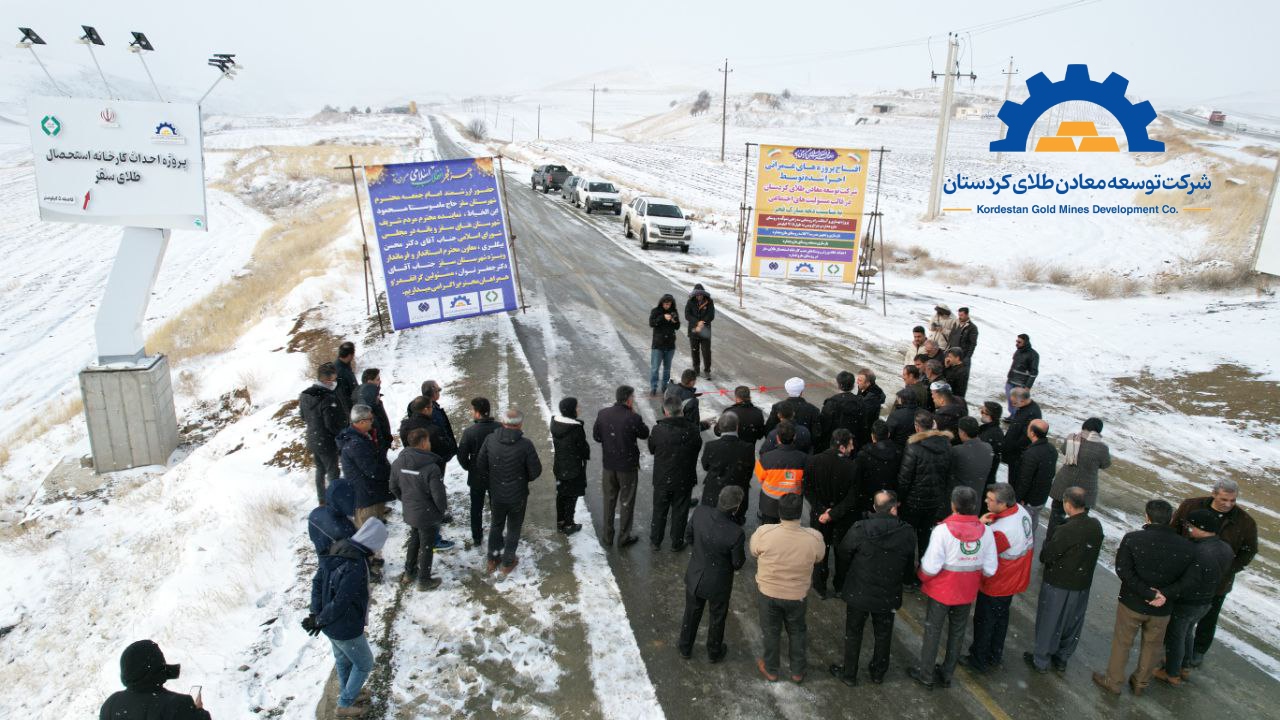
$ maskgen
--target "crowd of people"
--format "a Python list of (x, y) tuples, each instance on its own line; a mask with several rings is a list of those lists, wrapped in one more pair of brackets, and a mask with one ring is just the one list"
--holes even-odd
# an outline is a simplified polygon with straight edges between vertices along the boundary
[[(806, 398), (804, 378), (786, 380), (786, 397), (765, 411), (753, 404), (749, 386), (735, 387), (732, 404), (715, 417), (702, 418), (697, 377), (710, 378), (714, 302), (699, 284), (683, 309), (694, 365), (672, 381), (671, 368), (681, 318), (672, 295), (664, 295), (650, 313), (652, 332), (650, 396), (659, 397), (662, 417), (650, 427), (636, 409), (636, 388), (623, 384), (595, 418), (589, 436), (600, 447), (600, 545), (619, 552), (640, 541), (634, 522), (643, 447), (652, 457), (651, 550), (691, 551), (685, 575), (686, 602), (678, 634), (678, 653), (689, 660), (705, 613), (707, 659), (718, 664), (729, 655), (724, 636), (736, 575), (752, 557), (763, 652), (754, 662), (761, 678), (772, 683), (783, 677), (781, 635), (787, 632), (787, 678), (799, 684), (808, 678), (806, 617), (809, 595), (845, 600), (844, 654), (828, 672), (849, 687), (859, 683), (864, 632), (869, 619), (874, 639), (865, 678), (881, 684), (889, 670), (890, 638), (906, 591), (924, 595), (922, 649), (907, 675), (928, 689), (950, 687), (958, 664), (979, 675), (1001, 669), (1012, 601), (1029, 590), (1036, 551), (1043, 569), (1036, 599), (1034, 642), (1021, 655), (1035, 673), (1064, 672), (1080, 640), (1104, 533), (1092, 513), (1099, 501), (1099, 473), (1111, 466), (1101, 418), (1090, 417), (1059, 442), (1031, 394), (1039, 374), (1039, 356), (1026, 333), (1017, 336), (1002, 398), (970, 402), (970, 368), (979, 335), (967, 309), (938, 304), (928, 326), (916, 326), (901, 370), (904, 388), (888, 396), (869, 367), (835, 375), (836, 392), (817, 406)], [(470, 399), (471, 422), (458, 440), (432, 379), (410, 403), (396, 433), (403, 449), (390, 461), (393, 437), (377, 367), (357, 371), (355, 345), (346, 341), (298, 398), (319, 501), (307, 524), (319, 560), (304, 630), (330, 639), (339, 682), (337, 717), (362, 717), (371, 703), (364, 685), (375, 664), (365, 633), (370, 583), (381, 582), (389, 503), (399, 500), (408, 535), (401, 583), (428, 592), (442, 583), (433, 572), (433, 553), (455, 547), (440, 531), (453, 520), (443, 478), (455, 458), (468, 477), (470, 546), (485, 550), (484, 573), (514, 571), (532, 483), (542, 475), (542, 462), (516, 407), (494, 418), (488, 398)], [(1143, 694), (1153, 679), (1178, 687), (1203, 661), (1234, 578), (1257, 553), (1257, 531), (1233, 481), (1221, 479), (1208, 497), (1190, 498), (1176, 508), (1158, 497), (1147, 503), (1144, 526), (1123, 536), (1114, 565), (1121, 582), (1109, 665), (1092, 678), (1106, 692)], [(565, 397), (550, 421), (557, 529), (568, 536), (581, 530), (574, 511), (585, 492), (593, 448), (576, 398)], [(133, 645), (121, 660), (126, 689), (104, 704), (102, 718), (134, 717), (120, 708), (157, 707), (155, 697), (199, 712), (199, 701), (168, 699), (160, 685), (175, 674), (154, 649), (142, 671)], [(1142, 633), (1137, 669), (1125, 675), (1132, 643)], [(754, 481), (757, 528), (746, 534)], [(704, 489), (695, 500), (700, 465)]]

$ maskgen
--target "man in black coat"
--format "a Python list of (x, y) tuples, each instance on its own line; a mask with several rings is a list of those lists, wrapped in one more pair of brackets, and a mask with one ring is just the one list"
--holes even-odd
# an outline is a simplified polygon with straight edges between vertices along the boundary
[(902, 502), (901, 517), (917, 531), (917, 550), (922, 555), (934, 526), (946, 516), (949, 506), (951, 471), (951, 434), (933, 429), (933, 417), (929, 412), (917, 412), (915, 423), (917, 432), (911, 436), (904, 454), (898, 480), (899, 496)]
[(1000, 452), (1001, 461), (1007, 465), (1009, 471), (1008, 478), (1013, 479), (1018, 476), (1018, 466), (1024, 450), (1029, 446), (1031, 441), (1028, 434), (1028, 428), (1032, 421), (1043, 418), (1040, 407), (1030, 396), (1030, 391), (1025, 388), (1014, 388), (1010, 393), (1010, 404), (1016, 407), (1017, 412), (1006, 420), (1008, 426), (1005, 431)]
[(689, 368), (681, 372), (680, 383), (672, 383), (667, 385), (664, 391), (664, 399), (675, 398), (680, 402), (681, 414), (692, 422), (700, 425), (700, 429), (706, 429), (710, 427), (712, 421), (703, 422), (700, 417), (699, 394), (696, 389), (697, 373), (696, 369)]
[(988, 477), (993, 464), (993, 454), (989, 445), (978, 439), (979, 424), (976, 419), (967, 416), (960, 419), (958, 424), (960, 443), (951, 448), (952, 464), (951, 488), (962, 485), (972, 488), (979, 496), (985, 495)]
[[(809, 454), (814, 451), (814, 440), (808, 428), (795, 422), (796, 406), (784, 404), (777, 408), (777, 415), (782, 422), (789, 422), (793, 427), (795, 435), (792, 445), (799, 451)], [(764, 441), (760, 444), (759, 452), (761, 456), (777, 448), (780, 444), (778, 437), (780, 424), (767, 432)]]
[(352, 395), (359, 384), (355, 374), (356, 363), (355, 356), (355, 346), (353, 342), (347, 341), (339, 345), (335, 366), (337, 371), (335, 393), (342, 408), (344, 418), (348, 418), (352, 407)]
[(815, 438), (814, 451), (821, 452), (830, 447), (832, 433), (837, 429), (845, 429), (855, 436), (862, 433), (866, 415), (862, 400), (854, 391), (855, 375), (847, 371), (840, 371), (835, 379), (840, 392), (826, 399), (823, 404), (820, 414), (822, 435)]
[(406, 549), (405, 570), (401, 580), (402, 584), (417, 583), (417, 590), (433, 590), (441, 584), (440, 578), (432, 576), (433, 556), (441, 525), (449, 514), (447, 499), (438, 457), (431, 451), (429, 430), (417, 428), (409, 432), (407, 445), (391, 465), (390, 491), (402, 502), (402, 515), (410, 530)]
[(325, 504), (326, 483), (336, 480), (340, 475), (339, 458), (336, 437), (347, 425), (347, 418), (335, 392), (337, 372), (333, 364), (327, 362), (320, 365), (317, 371), (316, 382), (299, 395), (299, 413), (306, 426), (306, 447), (310, 451), (315, 467), (315, 483), (320, 506)]
[[(830, 561), (832, 546), (838, 544), (851, 525), (858, 519), (857, 508), (860, 504), (860, 484), (857, 465), (853, 459), (854, 443), (852, 433), (846, 428), (837, 428), (831, 439), (832, 446), (824, 452), (811, 456), (805, 469), (803, 495), (810, 508), (810, 527), (819, 531), (823, 538), (825, 553), (822, 561), (814, 566), (812, 574), (812, 586), (819, 596), (825, 599), (829, 596), (827, 582), (830, 575)], [(834, 587), (837, 591), (843, 586), (846, 567), (838, 555), (835, 560)]]
[(490, 417), (491, 403), (487, 398), (478, 397), (471, 400), (473, 424), (465, 429), (458, 444), (457, 457), (462, 468), (467, 471), (467, 482), (470, 493), (470, 524), (473, 546), (479, 546), (483, 538), (483, 513), (488, 487), (488, 479), (480, 474), (476, 466), (476, 460), (485, 440), (500, 427), (499, 423)]
[(701, 504), (716, 507), (723, 488), (735, 485), (743, 490), (741, 505), (730, 514), (739, 527), (744, 524), (749, 503), (747, 493), (754, 468), (755, 454), (752, 445), (741, 438), (739, 430), (739, 413), (731, 407), (723, 412), (715, 429), (720, 438), (704, 444), (701, 463), (705, 473)]
[(1220, 584), (1227, 575), (1234, 559), (1235, 554), (1230, 545), (1218, 536), (1221, 524), (1216, 513), (1208, 507), (1190, 511), (1187, 520), (1187, 535), (1192, 541), (1194, 558), (1192, 566), (1173, 590), (1173, 608), (1164, 640), (1165, 659), (1163, 668), (1155, 670), (1154, 677), (1172, 686), (1178, 686), (1191, 675), (1186, 663), (1193, 655), (1196, 624), (1209, 612)]
[(794, 423), (807, 429), (811, 437), (816, 438), (820, 437), (822, 433), (820, 414), (820, 410), (803, 397), (805, 386), (804, 380), (798, 377), (794, 377), (787, 380), (783, 386), (789, 397), (773, 405), (765, 425), (766, 433), (773, 430), (783, 419), (779, 413), (780, 407), (787, 405), (794, 408)]
[(1010, 398), (1009, 409), (1011, 419), (1019, 412), (1018, 407), (1012, 400), (1010, 393), (1015, 388), (1031, 389), (1038, 376), (1039, 353), (1032, 348), (1031, 342), (1027, 334), (1019, 334), (1015, 342), (1016, 347), (1007, 376), (1005, 387), (1005, 395)]
[(876, 375), (870, 368), (862, 368), (857, 371), (856, 379), (857, 395), (862, 400), (864, 419), (854, 436), (856, 448), (863, 448), (870, 440), (872, 424), (878, 420), (882, 407), (886, 401), (885, 392), (876, 383)]
[(670, 516), (672, 550), (677, 551), (683, 549), (692, 491), (697, 482), (697, 463), (702, 444), (699, 427), (683, 414), (682, 405), (678, 398), (668, 397), (664, 403), (664, 417), (655, 424), (648, 439), (648, 447), (653, 457), (653, 510), (651, 524), (650, 540), (654, 551), (661, 548), (667, 521)]
[(934, 382), (931, 388), (931, 394), (936, 409), (934, 413), (936, 429), (950, 433), (952, 437), (952, 444), (958, 444), (958, 423), (960, 419), (968, 415), (966, 403), (952, 392), (951, 387), (944, 381)]
[(506, 412), (502, 427), (490, 435), (482, 446), (476, 461), (476, 467), (489, 481), (490, 503), (491, 507), (487, 570), (490, 574), (501, 564), (503, 574), (510, 574), (517, 564), (516, 552), (527, 506), (528, 486), (540, 476), (542, 467), (533, 443), (522, 434), (523, 415), (519, 410), (511, 409)]
[(1023, 452), (1019, 464), (1019, 470), (1012, 483), (1019, 503), (1023, 505), (1031, 516), (1034, 534), (1038, 527), (1038, 519), (1044, 506), (1047, 502), (1057, 466), (1058, 450), (1048, 439), (1049, 427), (1047, 422), (1042, 419), (1032, 420), (1028, 427), (1029, 446)]
[(964, 361), (961, 349), (953, 346), (946, 351), (944, 362), (943, 378), (951, 387), (954, 394), (960, 397), (966, 397), (970, 371), (969, 365)]
[(993, 401), (987, 401), (982, 404), (979, 417), (980, 422), (978, 435), (978, 439), (991, 446), (993, 458), (987, 481), (988, 485), (996, 483), (996, 474), (1002, 458), (1001, 454), (1004, 441), (1004, 433), (1001, 429), (999, 421), (1004, 407), (1000, 403)]
[(442, 393), (442, 387), (437, 381), (429, 379), (421, 383), (421, 397), (427, 401), (427, 407), (422, 411), (438, 429), (439, 433), (432, 433), (433, 452), (440, 457), (446, 463), (454, 458), (457, 451), (458, 441), (447, 413), (439, 403)]
[(162, 686), (165, 682), (179, 677), (180, 668), (178, 664), (166, 665), (164, 655), (156, 643), (149, 639), (131, 643), (123, 652), (120, 659), (121, 680), (126, 688), (113, 694), (101, 705), (99, 720), (210, 720), (210, 714), (203, 709), (201, 697), (176, 693)]
[[(679, 312), (675, 305), (674, 297), (670, 294), (664, 294), (657, 305), (650, 311), (649, 324), (652, 329), (651, 352), (650, 397), (656, 396), (660, 387), (665, 387), (670, 381), (671, 367), (675, 352), (676, 332), (680, 326)], [(660, 366), (662, 370), (661, 382), (659, 382), (659, 370)]]
[(970, 362), (978, 341), (979, 329), (970, 319), (969, 310), (966, 306), (958, 309), (956, 326), (952, 331), (950, 338), (950, 346), (959, 347), (963, 353), (962, 358), (966, 364)]
[(915, 415), (922, 407), (918, 402), (917, 394), (910, 386), (898, 391), (895, 396), (895, 404), (886, 421), (888, 438), (898, 446), (900, 451), (905, 450), (909, 438), (915, 431)]
[(859, 505), (855, 510), (858, 518), (873, 510), (873, 500), (876, 494), (883, 490), (896, 492), (903, 451), (898, 445), (890, 440), (887, 423), (883, 420), (876, 420), (871, 427), (871, 442), (859, 449), (855, 457), (858, 468), (857, 476), (860, 482)]
[(616, 404), (600, 410), (592, 430), (594, 440), (602, 444), (602, 467), (603, 533), (600, 541), (607, 548), (614, 544), (614, 515), (617, 508), (619, 531), (617, 541), (619, 548), (626, 547), (639, 539), (631, 533), (640, 455), (638, 440), (649, 438), (650, 430), (641, 417), (634, 410), (634, 388), (624, 385), (615, 390)]
[(560, 413), (552, 418), (550, 428), (553, 444), (553, 472), (556, 483), (557, 530), (569, 536), (581, 530), (582, 526), (573, 521), (578, 498), (585, 496), (587, 477), (586, 467), (590, 458), (590, 446), (587, 442), (584, 423), (578, 417), (578, 400), (573, 397), (565, 397), (559, 403)]
[(453, 457), (454, 453), (453, 445), (441, 427), (434, 422), (431, 416), (431, 403), (427, 398), (420, 396), (410, 402), (406, 417), (402, 419), (398, 431), (402, 446), (409, 447), (408, 436), (414, 429), (422, 429), (428, 432), (432, 444), (433, 452), (437, 459), (442, 475), (446, 472), (447, 459)]
[(917, 548), (914, 528), (897, 518), (898, 504), (896, 495), (890, 491), (880, 491), (874, 498), (874, 514), (854, 524), (838, 546), (837, 553), (848, 569), (841, 591), (846, 604), (846, 615), (843, 663), (830, 665), (831, 674), (850, 687), (856, 685), (860, 652), (866, 622), (869, 616), (873, 625), (874, 645), (872, 659), (868, 669), (873, 683), (881, 684), (888, 669), (895, 612), (902, 605), (902, 588), (915, 578)]
[(767, 434), (764, 429), (765, 419), (762, 411), (751, 403), (751, 389), (746, 386), (737, 386), (734, 391), (734, 403), (725, 410), (731, 411), (738, 417), (738, 434), (740, 439), (750, 444), (754, 450), (755, 444)]
[(678, 647), (680, 654), (686, 659), (690, 658), (704, 607), (710, 602), (710, 618), (707, 636), (708, 655), (710, 663), (719, 663), (728, 651), (723, 640), (734, 575), (745, 563), (745, 536), (743, 528), (730, 517), (743, 503), (744, 490), (735, 485), (728, 485), (721, 490), (716, 507), (702, 503), (696, 508), (686, 530), (685, 541), (693, 546), (685, 577), (686, 601)]
[(696, 371), (702, 361), (705, 377), (711, 380), (711, 325), (716, 315), (714, 301), (701, 284), (695, 284), (684, 309), (684, 315), (687, 325), (691, 349), (693, 369)]
[(361, 379), (362, 383), (354, 392), (352, 396), (352, 406), (359, 405), (367, 405), (371, 409), (374, 421), (371, 433), (375, 446), (384, 458), (392, 445), (392, 438), (390, 422), (383, 403), (380, 388), (382, 381), (379, 368), (366, 368), (362, 373)]
[(1038, 559), (1044, 565), (1037, 605), (1033, 652), (1023, 652), (1024, 661), (1037, 672), (1044, 673), (1052, 667), (1059, 672), (1065, 672), (1070, 657), (1074, 654), (1084, 627), (1092, 581), (1104, 538), (1101, 522), (1088, 514), (1084, 489), (1073, 486), (1063, 492), (1066, 519), (1053, 535), (1045, 540)]
[[(372, 410), (366, 405), (353, 406), (350, 418), (351, 424), (340, 433), (337, 440), (340, 451), (340, 461), (343, 477), (351, 482), (355, 489), (356, 497), (355, 525), (361, 528), (369, 518), (382, 518), (386, 513), (386, 503), (394, 498), (389, 491), (390, 467), (384, 454), (378, 451), (372, 437), (373, 419)], [(381, 566), (381, 557), (375, 557), (374, 566)]]
[(1116, 553), (1115, 569), (1121, 583), (1109, 663), (1105, 674), (1093, 672), (1093, 682), (1113, 695), (1118, 695), (1126, 678), (1125, 671), (1136, 634), (1142, 633), (1138, 665), (1128, 682), (1135, 695), (1141, 695), (1146, 689), (1163, 654), (1163, 640), (1172, 609), (1169, 600), (1177, 599), (1172, 590), (1193, 564), (1193, 544), (1168, 525), (1174, 510), (1168, 502), (1158, 499), (1147, 502), (1145, 510), (1147, 524), (1142, 529), (1125, 534)]

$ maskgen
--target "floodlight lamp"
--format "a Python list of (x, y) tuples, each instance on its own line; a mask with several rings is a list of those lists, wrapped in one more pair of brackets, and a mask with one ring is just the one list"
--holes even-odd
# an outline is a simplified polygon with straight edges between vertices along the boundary
[(104, 46), (105, 44), (101, 37), (93, 26), (81, 25), (86, 34), (79, 39), (81, 43)]
[(141, 51), (151, 51), (155, 50), (143, 32), (132, 31), (133, 40), (129, 45), (132, 51), (136, 52)]
[(20, 47), (29, 47), (32, 45), (43, 45), (47, 43), (31, 28), (23, 27), (18, 28), (22, 32), (23, 37), (19, 44)]

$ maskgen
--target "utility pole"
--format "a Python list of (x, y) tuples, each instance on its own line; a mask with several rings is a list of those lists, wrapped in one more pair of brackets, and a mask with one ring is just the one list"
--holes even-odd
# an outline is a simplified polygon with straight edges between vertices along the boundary
[(594, 142), (595, 111), (596, 103), (596, 85), (593, 83), (592, 92), (591, 126), (590, 142)]
[[(1018, 73), (1015, 69), (1012, 55), (1009, 60), (1009, 69), (1003, 73), (1006, 75), (1006, 83), (1004, 93), (1004, 102), (1008, 103), (1011, 87), (1012, 76)], [(1001, 141), (1006, 138), (1007, 126), (1001, 121), (1000, 136)], [(996, 156), (996, 163), (1000, 162), (1003, 152), (998, 152)]]
[[(932, 173), (928, 207), (925, 220), (935, 220), (940, 215), (940, 203), (939, 190), (941, 186), (951, 116), (953, 111), (954, 87), (956, 78), (960, 76), (957, 60), (959, 46), (958, 35), (948, 33), (948, 53), (944, 74), (944, 83)], [(966, 77), (976, 80), (976, 75), (968, 73)], [(935, 72), (930, 74), (935, 81), (939, 74)]]
[(724, 76), (724, 86), (722, 100), (722, 140), (720, 158), (722, 164), (725, 160), (725, 147), (727, 120), (727, 82), (729, 74), (733, 70), (729, 69), (727, 57), (723, 69), (719, 70)]
[(516, 119), (513, 112), (511, 127), (510, 142), (514, 143), (514, 134)]
[(536, 137), (537, 140), (540, 140), (540, 126), (541, 108), (540, 103), (537, 107)]
[(495, 117), (493, 125), (496, 133), (497, 129), (499, 118), (501, 103), (501, 99), (496, 99), (495, 112)]

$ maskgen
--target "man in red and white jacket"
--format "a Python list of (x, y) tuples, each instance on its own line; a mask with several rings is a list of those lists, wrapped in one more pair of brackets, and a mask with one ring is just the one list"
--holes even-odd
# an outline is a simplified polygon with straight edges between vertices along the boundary
[[(933, 529), (919, 569), (923, 592), (927, 596), (926, 623), (919, 666), (908, 669), (909, 677), (930, 688), (936, 684), (949, 688), (959, 656), (967, 625), (969, 612), (979, 592), (984, 577), (996, 575), (998, 564), (996, 543), (991, 529), (978, 519), (979, 501), (977, 493), (967, 486), (957, 486), (951, 493), (951, 514)], [(945, 658), (941, 665), (935, 665), (944, 621), (949, 626)]]
[(996, 574), (982, 580), (974, 611), (974, 632), (968, 655), (960, 659), (960, 663), (976, 673), (984, 673), (1001, 665), (1012, 600), (1014, 596), (1026, 590), (1029, 585), (1034, 547), (1034, 521), (1024, 507), (1018, 503), (1013, 486), (1007, 483), (997, 483), (986, 490), (986, 502), (990, 511), (980, 519), (992, 532), (998, 557), (998, 568)]

